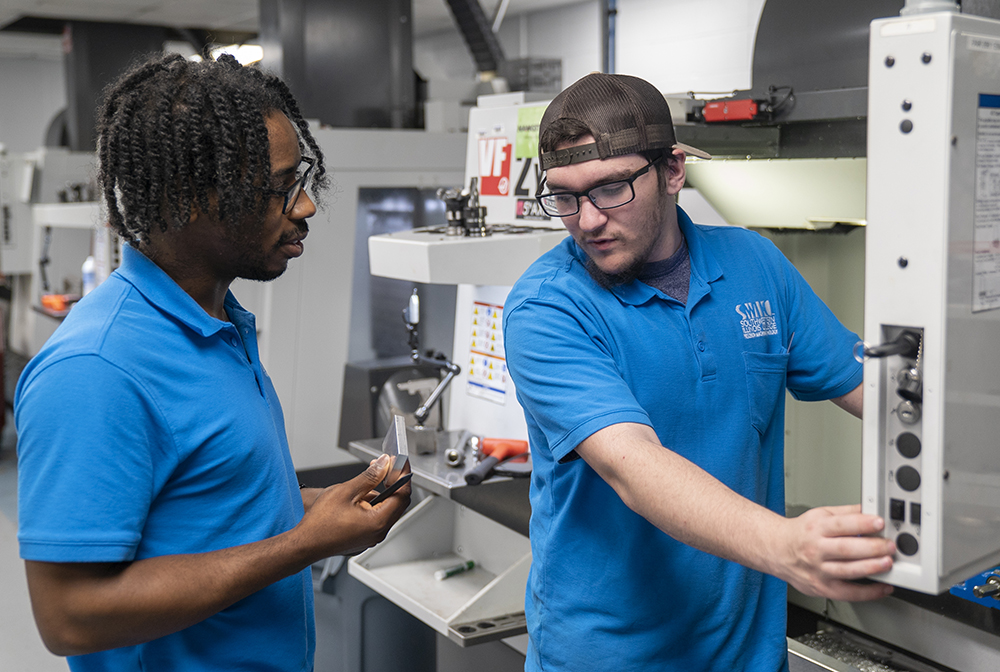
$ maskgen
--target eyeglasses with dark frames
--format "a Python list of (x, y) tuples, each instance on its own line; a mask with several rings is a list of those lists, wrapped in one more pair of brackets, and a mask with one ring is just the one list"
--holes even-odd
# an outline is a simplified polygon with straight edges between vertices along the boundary
[[(301, 192), (308, 187), (312, 172), (316, 162), (315, 158), (303, 156), (300, 165), (300, 171), (294, 183), (287, 189), (264, 188), (263, 191), (274, 196), (282, 196), (284, 199), (282, 214), (289, 214), (294, 207)], [(303, 171), (301, 168), (302, 163), (308, 164)]]
[(545, 187), (546, 179), (539, 184), (539, 194), (536, 199), (545, 213), (553, 217), (566, 217), (576, 215), (580, 210), (580, 199), (587, 197), (596, 208), (604, 210), (620, 207), (629, 203), (634, 200), (635, 196), (633, 182), (648, 172), (651, 167), (663, 157), (657, 157), (625, 179), (597, 185), (583, 192), (559, 191), (546, 194), (540, 193)]

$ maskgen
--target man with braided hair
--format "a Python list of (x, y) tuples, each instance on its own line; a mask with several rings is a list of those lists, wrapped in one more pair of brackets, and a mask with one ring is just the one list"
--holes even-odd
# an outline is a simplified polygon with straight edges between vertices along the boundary
[(14, 402), (19, 438), (19, 536), (36, 622), (48, 649), (68, 658), (72, 670), (312, 670), (315, 645), (310, 564), (377, 544), (409, 504), (408, 486), (374, 507), (369, 494), (389, 467), (376, 461), (357, 479), (326, 489), (299, 489), (289, 454), (280, 404), (259, 359), (253, 318), (228, 291), (234, 278), (274, 279), (302, 252), (310, 217), (318, 197), (327, 182), (322, 155), (286, 86), (278, 79), (227, 57), (195, 64), (177, 56), (160, 56), (134, 66), (107, 89), (98, 120), (99, 179), (111, 226), (125, 241), (121, 268), (81, 301), (21, 375)]

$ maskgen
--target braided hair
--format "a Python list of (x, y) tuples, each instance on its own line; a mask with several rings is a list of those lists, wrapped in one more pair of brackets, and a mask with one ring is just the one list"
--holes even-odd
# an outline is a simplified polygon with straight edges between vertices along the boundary
[(321, 151), (287, 86), (278, 78), (253, 67), (243, 67), (230, 55), (221, 55), (217, 61), (191, 62), (177, 54), (157, 55), (132, 66), (105, 90), (97, 121), (98, 179), (108, 212), (109, 224), (128, 244), (145, 242), (154, 226), (164, 233), (171, 227), (185, 226), (194, 206), (232, 228), (249, 219), (262, 222), (269, 202), (261, 187), (271, 183), (270, 148), (265, 116), (273, 111), (284, 113), (297, 129), (300, 149), (316, 157), (312, 190), (316, 202), (329, 183)]

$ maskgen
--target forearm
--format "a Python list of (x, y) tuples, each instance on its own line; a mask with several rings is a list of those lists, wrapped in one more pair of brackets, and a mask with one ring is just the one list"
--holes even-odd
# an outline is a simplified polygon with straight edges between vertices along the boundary
[[(62, 655), (73, 655), (137, 644), (173, 633), (197, 623), (271, 584), (301, 570), (322, 557), (321, 553), (310, 547), (300, 531), (293, 530), (272, 538), (250, 544), (207, 553), (156, 557), (125, 564), (109, 565), (95, 576), (96, 565), (86, 564), (74, 565), (26, 562), (33, 609), (44, 640), (53, 652)], [(53, 578), (52, 569), (59, 568), (59, 575)], [(81, 575), (73, 576), (74, 568)], [(88, 580), (79, 580), (83, 574)]]
[(614, 488), (626, 505), (672, 537), (691, 546), (785, 580), (804, 593), (845, 600), (873, 599), (887, 595), (890, 588), (877, 584), (862, 586), (849, 581), (883, 572), (891, 568), (894, 543), (874, 535), (884, 527), (879, 517), (861, 514), (859, 506), (816, 508), (790, 520), (745, 498), (685, 458), (661, 446), (649, 426), (625, 423), (600, 430), (577, 447), (577, 452)]
[[(601, 432), (613, 432), (618, 435), (600, 437), (613, 442), (614, 450), (602, 458), (589, 459), (586, 440), (577, 450), (616, 491), (627, 506), (672, 537), (693, 547), (764, 572), (775, 573), (770, 553), (766, 553), (761, 540), (774, 538), (785, 519), (739, 495), (692, 462), (661, 446), (651, 428), (639, 425), (609, 427)], [(628, 427), (635, 431), (620, 431)]]
[(136, 644), (164, 636), (199, 622), (259, 590), (297, 572), (324, 558), (367, 548), (381, 541), (408, 506), (410, 490), (408, 484), (374, 508), (368, 502), (371, 490), (383, 478), (388, 465), (388, 458), (374, 462), (366, 471), (351, 481), (319, 491), (305, 515), (293, 529), (265, 540), (207, 553), (165, 556), (118, 564), (26, 562), (27, 578), (36, 621), (47, 648), (60, 655), (72, 655)]

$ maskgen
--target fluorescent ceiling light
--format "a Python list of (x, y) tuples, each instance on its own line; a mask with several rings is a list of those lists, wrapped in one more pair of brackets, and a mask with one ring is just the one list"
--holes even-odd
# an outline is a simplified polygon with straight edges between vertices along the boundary
[(233, 45), (223, 46), (212, 49), (210, 53), (213, 60), (217, 59), (221, 54), (232, 54), (240, 64), (247, 65), (260, 61), (263, 57), (263, 50), (262, 46), (254, 44), (241, 44), (243, 45), (231, 44)]

